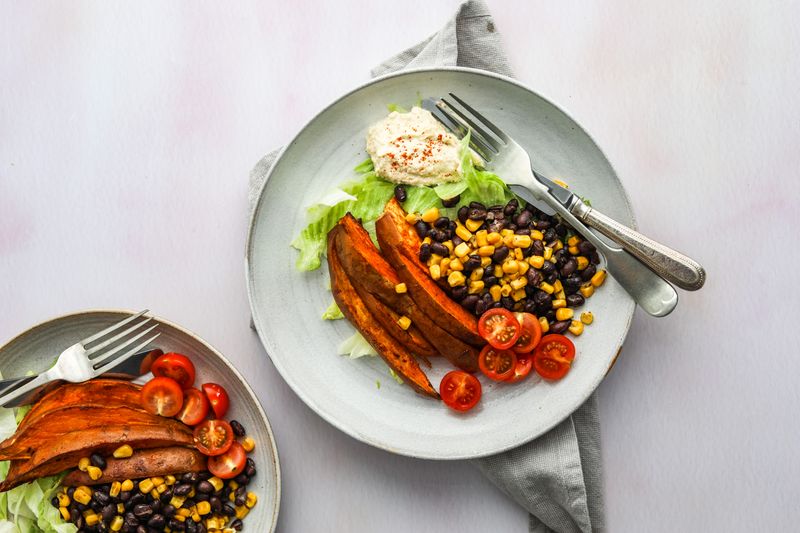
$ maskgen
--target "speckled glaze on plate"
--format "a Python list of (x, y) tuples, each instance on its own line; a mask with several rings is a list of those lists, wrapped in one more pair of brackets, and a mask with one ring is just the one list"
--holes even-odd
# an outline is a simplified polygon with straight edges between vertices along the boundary
[[(429, 459), (463, 459), (489, 455), (513, 448), (543, 434), (578, 408), (599, 385), (618, 353), (630, 325), (635, 303), (611, 277), (581, 310), (591, 310), (597, 319), (576, 342), (577, 356), (569, 375), (554, 384), (535, 379), (519, 385), (497, 384), (480, 376), (484, 396), (476, 409), (459, 415), (438, 402), (422, 397), (390, 378), (386, 365), (375, 357), (353, 361), (336, 354), (337, 345), (354, 331), (346, 321), (324, 322), (320, 317), (332, 300), (326, 264), (312, 273), (295, 270), (296, 253), (288, 244), (305, 226), (305, 209), (331, 188), (355, 175), (351, 169), (365, 158), (365, 134), (370, 125), (386, 115), (388, 102), (408, 106), (418, 98), (456, 92), (508, 133), (529, 152), (538, 169), (546, 175), (561, 178), (608, 215), (625, 224), (635, 226), (628, 199), (609, 162), (587, 133), (562, 110), (515, 80), (480, 70), (453, 68), (406, 71), (373, 80), (338, 99), (310, 121), (279, 155), (261, 192), (252, 217), (246, 254), (247, 284), (254, 322), (265, 349), (282, 376), (303, 401), (334, 426), (365, 443), (399, 454)], [(436, 360), (428, 374), (435, 387), (451, 366)]]
[[(166, 320), (156, 317), (161, 335), (154, 344), (166, 352), (174, 351), (190, 355), (197, 371), (197, 384), (212, 381), (222, 384), (229, 394), (231, 406), (226, 418), (239, 420), (258, 444), (251, 456), (255, 461), (258, 473), (249, 486), (258, 496), (258, 502), (245, 519), (245, 531), (270, 532), (275, 530), (279, 510), (281, 489), (278, 454), (270, 425), (265, 413), (253, 392), (242, 376), (225, 357), (196, 335)], [(0, 347), (0, 370), (4, 377), (23, 376), (29, 371), (39, 372), (45, 369), (64, 348), (118, 321), (132, 313), (128, 311), (106, 310), (92, 310), (67, 315), (52, 319), (30, 328)]]

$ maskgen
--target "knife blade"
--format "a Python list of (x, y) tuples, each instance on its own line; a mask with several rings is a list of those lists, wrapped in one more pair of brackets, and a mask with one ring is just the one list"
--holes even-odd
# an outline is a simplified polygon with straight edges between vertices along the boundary
[(576, 201), (582, 201), (580, 198), (566, 188), (541, 175), (537, 172), (533, 171), (534, 177), (541, 183), (546, 186), (550, 195), (565, 207), (571, 210)]

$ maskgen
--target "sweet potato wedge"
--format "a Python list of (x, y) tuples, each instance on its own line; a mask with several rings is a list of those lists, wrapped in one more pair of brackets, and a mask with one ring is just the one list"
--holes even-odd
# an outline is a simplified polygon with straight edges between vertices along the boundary
[(336, 242), (336, 247), (341, 262), (360, 294), (369, 293), (399, 314), (409, 317), (414, 325), (424, 325), (420, 332), (438, 352), (458, 367), (471, 372), (476, 371), (478, 351), (455, 337), (443, 329), (417, 306), (413, 298), (414, 292), (397, 293), (394, 286), (400, 281), (394, 270), (374, 246), (368, 234), (352, 216), (347, 215), (339, 222), (345, 231), (345, 235), (339, 235)]
[(203, 471), (206, 467), (206, 457), (195, 449), (183, 447), (167, 447), (136, 451), (130, 458), (120, 459), (111, 458), (107, 459), (107, 465), (101, 477), (96, 480), (92, 480), (87, 473), (77, 470), (70, 472), (62, 481), (62, 485), (67, 486), (93, 485), (102, 484), (129, 479), (137, 479)]
[(477, 332), (477, 320), (473, 315), (450, 298), (445, 292), (430, 276), (425, 266), (418, 259), (420, 240), (415, 231), (405, 220), (406, 214), (396, 199), (392, 199), (387, 205), (384, 212), (376, 222), (376, 230), (382, 254), (394, 269), (411, 292), (416, 303), (433, 321), (443, 329), (464, 342), (475, 347), (482, 347), (486, 343)]
[(388, 366), (404, 379), (415, 391), (439, 400), (439, 395), (417, 363), (396, 340), (383, 329), (368, 312), (365, 305), (342, 268), (335, 247), (335, 233), (332, 240), (330, 234), (328, 240), (328, 262), (331, 278), (331, 289), (335, 300), (340, 309), (354, 327), (359, 330), (368, 342), (372, 345)]
[(64, 435), (60, 438), (46, 441), (26, 460), (13, 460), (6, 478), (0, 485), (0, 493), (31, 480), (61, 472), (77, 465), (80, 458), (95, 452), (105, 456), (110, 454), (123, 443), (128, 444), (136, 450), (177, 446), (193, 446), (193, 436), (190, 428), (175, 420), (162, 418), (160, 423), (145, 425), (123, 424), (103, 425), (86, 430), (76, 431)]

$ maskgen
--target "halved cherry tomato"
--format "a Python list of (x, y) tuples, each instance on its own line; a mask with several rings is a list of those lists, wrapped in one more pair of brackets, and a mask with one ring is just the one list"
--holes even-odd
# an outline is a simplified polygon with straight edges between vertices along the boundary
[(555, 334), (544, 336), (534, 352), (533, 359), (533, 365), (537, 372), (544, 378), (550, 380), (555, 380), (563, 378), (569, 370), (575, 355), (575, 348), (573, 343), (563, 335)]
[(149, 373), (153, 364), (155, 360), (164, 355), (163, 351), (159, 349), (154, 349), (147, 352), (141, 360), (140, 364), (139, 375), (143, 375)]
[(235, 436), (232, 427), (225, 420), (207, 420), (195, 427), (193, 432), (195, 444), (198, 450), (202, 453), (208, 456), (215, 456), (223, 454), (229, 450), (235, 440)]
[(458, 370), (454, 370), (446, 374), (443, 378), (440, 385), (440, 394), (445, 404), (449, 407), (460, 412), (467, 411), (474, 407), (480, 399), (481, 395), (481, 385), (477, 378), (466, 372)]
[(202, 388), (208, 399), (216, 418), (223, 418), (229, 407), (229, 397), (227, 392), (221, 385), (214, 383), (207, 383), (202, 385)]
[(521, 381), (526, 378), (532, 369), (533, 361), (533, 356), (529, 354), (517, 354), (517, 362), (512, 376), (507, 381), (510, 383), (515, 383)]
[(541, 339), (542, 332), (540, 324), (536, 316), (530, 313), (517, 312), (513, 314), (521, 326), (521, 333), (515, 344), (512, 348), (516, 354), (530, 353), (534, 349)]
[(141, 391), (141, 397), (142, 405), (146, 411), (162, 416), (171, 417), (177, 414), (181, 409), (183, 402), (183, 392), (180, 386), (175, 380), (165, 377), (155, 377), (145, 384)]
[(480, 335), (491, 345), (500, 350), (504, 350), (511, 347), (516, 343), (521, 331), (520, 325), (512, 313), (504, 308), (494, 308), (485, 312), (480, 318), (478, 324), (478, 330)]
[(201, 391), (195, 388), (190, 388), (183, 391), (184, 397), (183, 407), (176, 417), (180, 421), (187, 425), (193, 426), (198, 424), (204, 420), (208, 414), (209, 410), (209, 403), (205, 394)]
[(212, 474), (221, 479), (230, 479), (235, 477), (243, 471), (246, 465), (246, 453), (242, 445), (238, 442), (234, 441), (226, 452), (209, 458), (207, 462), (208, 469)]
[(171, 378), (178, 382), (183, 389), (189, 388), (193, 385), (195, 378), (195, 367), (189, 358), (182, 354), (171, 352), (158, 357), (153, 363), (151, 367), (151, 372), (157, 377), (166, 377)]
[(509, 350), (499, 350), (490, 345), (486, 345), (479, 355), (479, 368), (486, 376), (495, 381), (504, 381), (513, 376), (517, 361), (514, 352)]

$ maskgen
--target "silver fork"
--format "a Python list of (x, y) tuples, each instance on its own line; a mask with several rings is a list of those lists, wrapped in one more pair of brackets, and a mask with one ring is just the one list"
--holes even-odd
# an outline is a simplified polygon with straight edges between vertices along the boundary
[[(423, 101), (423, 108), (427, 109), (447, 128), (459, 137), (463, 137), (470, 131), (470, 145), (493, 169), (507, 184), (525, 187), (537, 198), (549, 206), (605, 256), (608, 271), (646, 312), (657, 317), (666, 316), (676, 307), (678, 299), (677, 292), (664, 278), (628, 252), (623, 249), (611, 247), (589, 230), (571, 211), (552, 196), (549, 188), (540, 181), (541, 177), (532, 168), (529, 154), (500, 129), (454, 94), (450, 92), (451, 99), (427, 99)], [(664, 254), (651, 248), (650, 254)]]
[[(40, 389), (54, 382), (83, 382), (102, 374), (139, 352), (160, 335), (159, 331), (142, 342), (137, 342), (154, 330), (158, 324), (140, 330), (151, 321), (153, 317), (142, 317), (148, 311), (144, 310), (121, 321), (69, 347), (60, 354), (54, 366), (39, 375), (0, 381), (0, 403), (3, 407), (22, 405), (31, 401), (39, 395)], [(121, 331), (117, 331), (132, 323), (131, 326)]]

